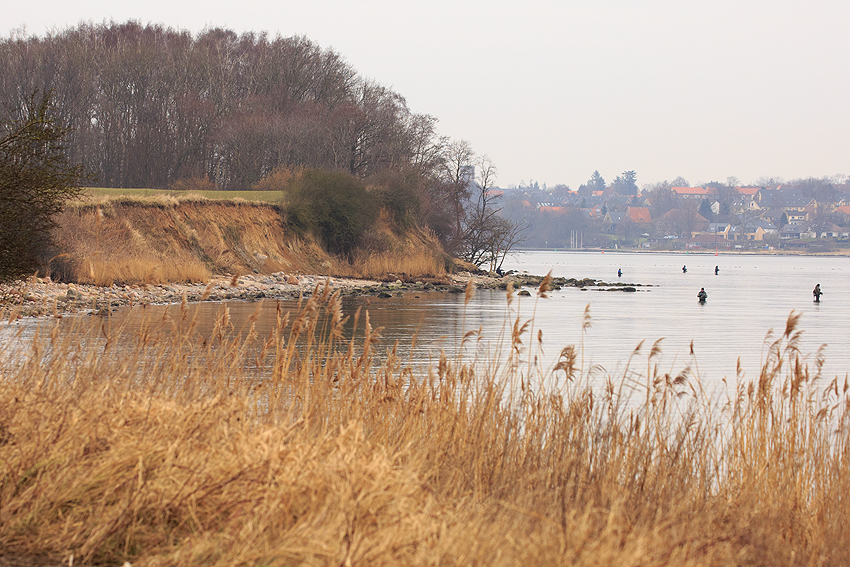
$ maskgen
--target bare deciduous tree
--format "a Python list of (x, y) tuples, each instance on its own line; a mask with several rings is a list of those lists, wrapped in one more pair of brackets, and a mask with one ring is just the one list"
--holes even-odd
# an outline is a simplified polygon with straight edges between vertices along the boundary
[(476, 161), (477, 171), (474, 182), (470, 184), (470, 196), (466, 207), (460, 240), (461, 244), (460, 254), (463, 259), (478, 266), (489, 264), (491, 272), (501, 267), (503, 261), (509, 251), (523, 240), (522, 235), (526, 225), (509, 220), (500, 215), (502, 209), (498, 204), (502, 193), (493, 191), (497, 172), (495, 166), (487, 156), (483, 156)]

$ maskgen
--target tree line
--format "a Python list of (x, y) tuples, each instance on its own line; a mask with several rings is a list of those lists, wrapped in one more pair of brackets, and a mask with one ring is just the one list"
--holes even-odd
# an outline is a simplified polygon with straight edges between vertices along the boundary
[(0, 99), (11, 107), (21, 106), (34, 91), (53, 92), (59, 120), (71, 130), (68, 139), (71, 161), (82, 165), (105, 187), (165, 187), (182, 178), (208, 177), (221, 189), (247, 189), (277, 167), (291, 165), (345, 171), (362, 178), (403, 163), (426, 165), (435, 135), (435, 118), (410, 112), (402, 95), (362, 77), (337, 52), (322, 48), (304, 37), (285, 38), (213, 28), (193, 37), (189, 32), (129, 21), (121, 24), (85, 24), (43, 37), (11, 37), (0, 44)]

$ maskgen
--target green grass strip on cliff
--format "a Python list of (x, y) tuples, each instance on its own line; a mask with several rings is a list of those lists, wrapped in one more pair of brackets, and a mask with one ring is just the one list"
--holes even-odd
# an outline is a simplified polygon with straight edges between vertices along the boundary
[(283, 193), (278, 191), (193, 191), (189, 192), (176, 190), (169, 190), (142, 188), (116, 188), (90, 187), (84, 191), (91, 196), (118, 197), (122, 196), (133, 197), (147, 197), (165, 195), (177, 197), (193, 195), (199, 195), (211, 200), (228, 200), (238, 198), (248, 201), (274, 203), (280, 203), (284, 201)]

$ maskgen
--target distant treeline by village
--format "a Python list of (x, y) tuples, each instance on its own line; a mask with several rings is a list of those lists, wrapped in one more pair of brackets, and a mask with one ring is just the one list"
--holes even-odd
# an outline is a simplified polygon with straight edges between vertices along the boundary
[(761, 178), (748, 187), (735, 178), (693, 186), (682, 177), (637, 187), (635, 171), (627, 171), (608, 184), (597, 170), (575, 191), (564, 185), (546, 187), (534, 182), (499, 191), (504, 215), (527, 226), (525, 245), (530, 247), (569, 248), (593, 247), (624, 248), (635, 247), (668, 250), (729, 249), (798, 249), (810, 252), (822, 252), (850, 246), (850, 187), (845, 176), (799, 179), (786, 182), (772, 178)]

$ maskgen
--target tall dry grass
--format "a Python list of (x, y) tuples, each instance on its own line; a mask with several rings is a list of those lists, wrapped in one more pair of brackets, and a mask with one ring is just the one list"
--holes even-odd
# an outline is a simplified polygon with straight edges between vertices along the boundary
[[(277, 328), (265, 337), (248, 330), (234, 339), (226, 308), (212, 333), (200, 336), (191, 309), (184, 304), (173, 321), (153, 322), (133, 334), (111, 328), (109, 319), (97, 319), (83, 341), (49, 327), (31, 345), (5, 349), (0, 369), (0, 552), (17, 556), (48, 555), (66, 563), (157, 565), (839, 565), (847, 564), (850, 475), (848, 469), (847, 384), (820, 383), (818, 368), (803, 365), (795, 314), (772, 344), (759, 380), (741, 385), (729, 399), (716, 404), (702, 392), (695, 369), (669, 376), (656, 368), (660, 345), (636, 350), (633, 367), (645, 363), (647, 372), (596, 384), (581, 363), (583, 346), (565, 348), (554, 371), (538, 370), (533, 320), (515, 319), (500, 353), (477, 359), (441, 360), (425, 374), (413, 374), (393, 351), (378, 354), (372, 347), (379, 332), (362, 313), (355, 338), (344, 336), (340, 297), (318, 291), (292, 320), (279, 311)], [(471, 330), (461, 340), (474, 346), (478, 334)]]
[(440, 254), (419, 250), (421, 251), (393, 252), (363, 254), (351, 263), (352, 267), (351, 275), (356, 277), (370, 279), (387, 279), (393, 276), (399, 277), (406, 276), (417, 278), (441, 278), (446, 276), (445, 261)]
[[(148, 232), (148, 223), (136, 226), (115, 212), (114, 205), (131, 202), (112, 199), (98, 204), (80, 205), (65, 211), (59, 216), (54, 238), (58, 245), (57, 253), (48, 263), (48, 270), (63, 280), (102, 286), (117, 284), (157, 284), (175, 282), (206, 282), (211, 274), (204, 262), (191, 252), (191, 247), (179, 237), (163, 234), (157, 242)], [(143, 206), (155, 210), (172, 208), (178, 203), (173, 197), (147, 198)], [(157, 224), (151, 219), (150, 224)]]

